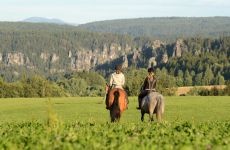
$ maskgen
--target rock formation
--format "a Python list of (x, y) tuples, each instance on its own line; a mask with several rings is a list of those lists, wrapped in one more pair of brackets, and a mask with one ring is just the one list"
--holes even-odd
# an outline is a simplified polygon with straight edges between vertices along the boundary
[(55, 53), (53, 53), (50, 57), (50, 59), (52, 63), (56, 63), (59, 59), (59, 56)]
[(128, 60), (127, 55), (124, 55), (122, 59), (123, 60), (122, 64), (122, 68), (128, 68)]
[(165, 53), (162, 55), (162, 59), (161, 62), (166, 64), (168, 61), (168, 57), (167, 53)]
[(48, 60), (49, 56), (49, 54), (45, 52), (42, 52), (40, 56), (40, 58), (44, 60), (46, 62)]
[(183, 51), (187, 51), (187, 47), (182, 39), (178, 39), (175, 44), (174, 49), (173, 47), (173, 52), (172, 57), (181, 57)]
[(155, 49), (159, 48), (163, 45), (165, 45), (165, 43), (159, 40), (155, 40), (154, 42), (153, 40), (152, 48)]
[(155, 67), (157, 65), (156, 58), (155, 57), (151, 57), (148, 62), (148, 68), (153, 67)]
[(25, 61), (24, 56), (24, 54), (20, 52), (16, 52), (18, 53), (7, 53), (4, 59), (7, 65), (24, 65)]

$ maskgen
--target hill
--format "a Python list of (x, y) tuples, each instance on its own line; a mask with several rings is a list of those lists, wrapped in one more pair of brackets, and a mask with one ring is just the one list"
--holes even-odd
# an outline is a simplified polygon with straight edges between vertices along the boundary
[(29, 17), (31, 18), (27, 18), (22, 21), (23, 22), (38, 23), (46, 23), (59, 24), (61, 25), (68, 24), (63, 21), (59, 19), (53, 18), (52, 19), (40, 17)]
[(17, 80), (25, 72), (32, 72), (36, 74), (41, 74), (45, 76), (53, 76), (54, 73), (79, 72), (86, 71), (97, 71), (106, 76), (113, 71), (115, 64), (122, 64), (124, 69), (128, 68), (135, 69), (151, 67), (157, 68), (159, 76), (164, 77), (165, 87), (174, 86), (174, 85), (181, 86), (201, 85), (224, 84), (224, 81), (230, 79), (229, 73), (230, 37), (206, 38), (197, 37), (180, 39), (169, 42), (162, 40), (154, 40), (154, 38), (140, 37), (135, 38), (128, 35), (123, 35), (108, 33), (91, 32), (78, 27), (64, 25), (33, 23), (22, 23), (0, 22), (0, 74), (5, 80), (11, 82)]
[(196, 18), (190, 17), (158, 17), (156, 18), (148, 18), (126, 19), (114, 20), (94, 22), (80, 25), (81, 28), (86, 29), (92, 31), (123, 34), (127, 34), (135, 37), (140, 36), (146, 36), (151, 37), (157, 39), (165, 40), (169, 40), (179, 38), (187, 38), (196, 36), (205, 37), (218, 37), (223, 34), (230, 35), (230, 17), (194, 17)]

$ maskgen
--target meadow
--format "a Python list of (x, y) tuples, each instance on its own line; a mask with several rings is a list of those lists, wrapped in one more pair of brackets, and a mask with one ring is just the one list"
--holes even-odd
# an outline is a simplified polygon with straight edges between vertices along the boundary
[(60, 98), (28, 98), (0, 99), (0, 149), (136, 149), (134, 148), (143, 149), (230, 149), (230, 100), (228, 96), (210, 97), (191, 97), (187, 96), (183, 97), (165, 97), (166, 106), (163, 123), (149, 122), (146, 114), (144, 123), (140, 121), (140, 112), (136, 110), (137, 102), (136, 97), (131, 97), (128, 110), (123, 113), (120, 123), (110, 123), (109, 112), (105, 108), (104, 99), (101, 97), (82, 97)]

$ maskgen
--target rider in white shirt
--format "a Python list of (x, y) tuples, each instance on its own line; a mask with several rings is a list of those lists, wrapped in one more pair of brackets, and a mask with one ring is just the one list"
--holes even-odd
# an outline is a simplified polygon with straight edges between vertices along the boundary
[(110, 79), (110, 87), (114, 88), (118, 88), (123, 89), (123, 87), (125, 83), (125, 77), (123, 73), (121, 71), (121, 65), (119, 65), (115, 67), (116, 72), (115, 70), (114, 74), (113, 72)]
[[(124, 87), (125, 81), (125, 77), (123, 73), (121, 72), (122, 68), (122, 65), (118, 65), (115, 67), (115, 71), (116, 72), (112, 73), (109, 84), (109, 89), (118, 88), (124, 90), (123, 85)], [(128, 105), (128, 100), (127, 93), (126, 94), (126, 102)], [(106, 97), (108, 96), (108, 92), (106, 96)]]

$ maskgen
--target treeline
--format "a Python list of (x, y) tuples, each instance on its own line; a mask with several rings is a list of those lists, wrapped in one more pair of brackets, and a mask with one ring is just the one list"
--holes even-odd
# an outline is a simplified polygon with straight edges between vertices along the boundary
[(81, 28), (86, 29), (92, 31), (108, 33), (115, 33), (126, 34), (130, 35), (134, 37), (143, 36), (151, 37), (156, 39), (167, 40), (171, 40), (180, 37), (184, 38), (188, 38), (197, 36), (208, 37), (218, 37), (223, 34), (230, 35), (230, 17), (198, 17), (194, 18), (192, 17), (159, 17), (157, 18), (149, 18), (127, 19), (114, 20), (94, 22), (80, 25)]
[(198, 96), (230, 96), (230, 82), (228, 82), (230, 81), (226, 82), (226, 88), (222, 89), (218, 89), (217, 87), (211, 88), (213, 89), (198, 88), (194, 88), (186, 94), (189, 95), (196, 96), (200, 95)]
[[(27, 77), (23, 74), (18, 81), (12, 82), (4, 82), (2, 78), (0, 78), (0, 97), (52, 97), (75, 96), (105, 96), (105, 84), (109, 81), (110, 75), (106, 79), (97, 72), (68, 72), (66, 73), (52, 74), (46, 78), (44, 77), (32, 74), (33, 76)], [(147, 74), (147, 70), (142, 68), (138, 69), (132, 68), (128, 68), (130, 69), (124, 70), (124, 72), (126, 79), (125, 89), (129, 96), (134, 96), (139, 95), (140, 89)], [(174, 90), (175, 83), (170, 81), (172, 81), (173, 77), (167, 74), (165, 69), (161, 70), (157, 68), (156, 75), (158, 79), (157, 86), (157, 91), (158, 91), (166, 95), (174, 95), (175, 89)]]
[(7, 98), (26, 97), (55, 97), (66, 96), (66, 94), (63, 89), (60, 88), (57, 84), (49, 82), (48, 80), (39, 76), (35, 76), (33, 77), (27, 78), (23, 78), (19, 81), (10, 83), (4, 82), (1, 77), (0, 80), (0, 97), (3, 98)]
[(47, 79), (54, 82), (65, 91), (68, 93), (68, 96), (104, 96), (105, 94), (105, 88), (106, 80), (101, 75), (96, 72), (77, 72), (79, 73), (74, 72), (71, 72), (63, 74), (58, 74), (47, 77), (49, 78)]
[(53, 75), (47, 78), (42, 77), (37, 75), (29, 77), (23, 76), (17, 81), (13, 82), (4, 82), (2, 78), (0, 78), (0, 96), (1, 98), (5, 98), (10, 97), (10, 98), (17, 97), (53, 97), (76, 96), (104, 96), (105, 94), (104, 88), (106, 83), (104, 78), (100, 75), (98, 73), (92, 72), (82, 72), (80, 73), (69, 73)]
[[(105, 96), (105, 85), (109, 80), (109, 75), (106, 79), (97, 72), (68, 72), (63, 74), (54, 74), (46, 78), (36, 75), (30, 76), (32, 77), (27, 77), (24, 75), (17, 81), (9, 83), (10, 82), (4, 82), (2, 78), (0, 78), (0, 98), (13, 97), (55, 97), (78, 96)], [(138, 69), (132, 68), (128, 68), (130, 69), (124, 70), (124, 72), (126, 79), (125, 89), (129, 96), (137, 96), (139, 93), (144, 80), (147, 75), (147, 69), (142, 68)], [(157, 79), (157, 91), (165, 95), (174, 95), (177, 89), (177, 85), (178, 79), (168, 73), (166, 68), (162, 69), (158, 68), (155, 71), (155, 75)], [(229, 82), (226, 82), (227, 88), (221, 91), (221, 90), (214, 89), (213, 91), (209, 91), (201, 89), (194, 90), (188, 95), (230, 95), (230, 86)], [(179, 82), (186, 82), (188, 81), (185, 77)]]

